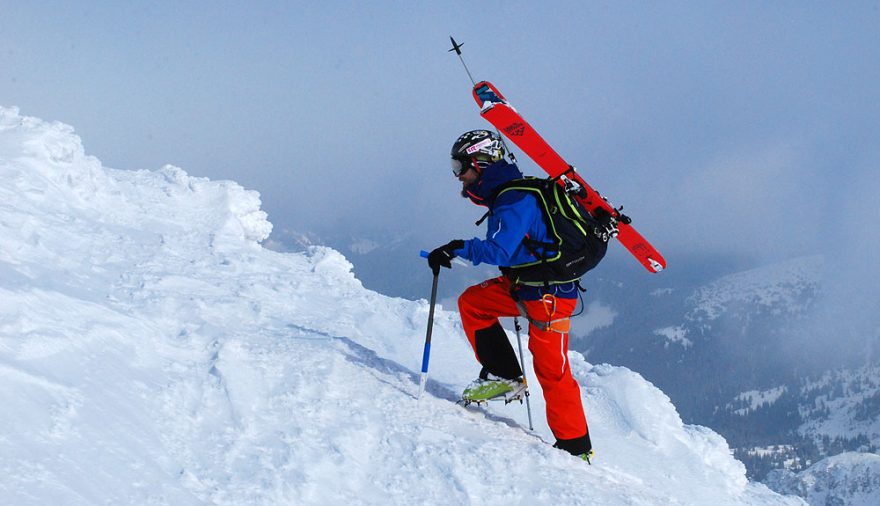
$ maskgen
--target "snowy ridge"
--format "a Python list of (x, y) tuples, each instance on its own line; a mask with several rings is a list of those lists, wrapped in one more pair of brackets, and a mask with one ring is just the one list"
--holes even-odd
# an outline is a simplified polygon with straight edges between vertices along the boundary
[(690, 321), (706, 323), (715, 320), (740, 305), (751, 307), (761, 307), (775, 315), (786, 314), (795, 315), (803, 313), (817, 287), (823, 264), (822, 256), (813, 256), (786, 261), (782, 263), (728, 275), (698, 289), (688, 298), (687, 303), (692, 308), (685, 317)]
[(87, 154), (71, 127), (21, 116), (17, 110), (0, 108), (0, 393), (0, 504), (489, 504), (801, 504), (746, 480), (744, 466), (732, 458), (725, 440), (707, 428), (684, 425), (668, 398), (635, 372), (608, 365), (591, 366), (578, 353), (571, 353), (572, 368), (582, 386), (598, 459), (593, 467), (550, 447), (540, 392), (532, 396), (537, 432), (527, 433), (524, 408), (517, 404), (485, 410), (465, 410), (452, 402), (478, 369), (454, 313), (440, 310), (436, 316), (428, 393), (418, 403), (414, 398), (428, 309), (427, 302), (389, 298), (362, 288), (344, 257), (329, 248), (311, 247), (306, 254), (279, 254), (258, 245), (272, 231), (257, 194), (231, 182), (195, 178), (174, 167), (135, 172), (109, 169)]
[(767, 483), (780, 492), (803, 497), (812, 505), (876, 506), (878, 494), (880, 494), (880, 455), (849, 452), (824, 459), (797, 474), (786, 470), (773, 470), (768, 477)]

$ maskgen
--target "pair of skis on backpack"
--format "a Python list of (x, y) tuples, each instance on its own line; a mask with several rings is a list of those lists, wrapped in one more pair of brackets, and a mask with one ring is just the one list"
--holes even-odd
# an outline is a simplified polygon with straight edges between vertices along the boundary
[(485, 80), (476, 84), (473, 89), (473, 96), (481, 110), (480, 114), (533, 160), (563, 187), (570, 191), (574, 188), (572, 194), (577, 201), (595, 217), (611, 216), (617, 228), (617, 239), (649, 272), (656, 273), (666, 269), (666, 262), (662, 255), (640, 234), (632, 227), (630, 219), (621, 212), (621, 208), (615, 208), (595, 190), (583, 180), (573, 167), (565, 161), (509, 103), (495, 86)]

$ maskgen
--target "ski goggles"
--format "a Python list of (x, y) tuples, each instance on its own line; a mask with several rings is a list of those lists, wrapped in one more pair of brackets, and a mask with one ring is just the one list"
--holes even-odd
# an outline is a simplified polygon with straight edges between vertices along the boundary
[(469, 169), (473, 168), (473, 161), (469, 158), (452, 158), (451, 161), (452, 171), (455, 177), (459, 177)]

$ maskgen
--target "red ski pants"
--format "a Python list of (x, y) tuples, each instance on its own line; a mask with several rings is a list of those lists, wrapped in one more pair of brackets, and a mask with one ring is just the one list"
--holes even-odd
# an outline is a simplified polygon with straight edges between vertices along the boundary
[[(568, 334), (552, 330), (543, 330), (530, 323), (528, 348), (532, 354), (535, 373), (544, 393), (548, 425), (557, 439), (573, 439), (585, 436), (588, 430), (578, 384), (572, 376), (568, 359)], [(475, 350), (486, 348), (477, 344), (477, 340), (481, 335), (480, 331), (499, 324), (498, 318), (520, 316), (520, 312), (510, 293), (511, 283), (507, 278), (501, 276), (470, 287), (459, 297), (459, 308), (464, 330), (477, 356), (477, 360), (483, 363)], [(555, 313), (548, 316), (545, 302), (540, 300), (522, 301), (530, 317), (538, 322), (570, 317), (577, 303), (576, 299), (556, 299)], [(504, 339), (505, 343), (510, 346), (509, 340)]]

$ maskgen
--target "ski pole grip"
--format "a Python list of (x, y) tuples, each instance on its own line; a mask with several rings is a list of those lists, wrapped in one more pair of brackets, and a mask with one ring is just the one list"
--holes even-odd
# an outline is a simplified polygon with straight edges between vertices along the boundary
[[(468, 265), (466, 262), (461, 259), (457, 257), (455, 257), (450, 261), (452, 262), (467, 267)], [(425, 251), (426, 250), (421, 250), (420, 252), (420, 256), (427, 259), (429, 256), (429, 252)]]

